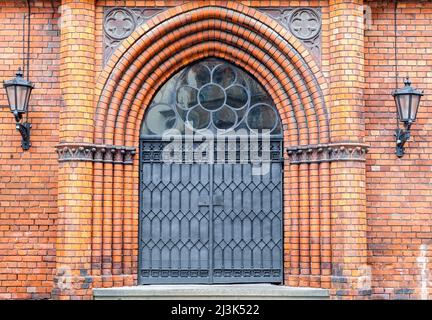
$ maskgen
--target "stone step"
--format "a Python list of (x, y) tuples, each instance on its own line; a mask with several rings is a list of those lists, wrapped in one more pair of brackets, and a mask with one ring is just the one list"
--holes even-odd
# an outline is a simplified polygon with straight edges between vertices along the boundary
[(94, 300), (293, 300), (297, 299), (306, 300), (311, 300), (316, 299), (325, 300), (329, 299), (329, 292), (327, 289), (300, 287), (291, 287), (268, 284), (238, 284), (234, 285), (147, 285), (128, 287), (106, 288), (97, 288), (93, 289)]

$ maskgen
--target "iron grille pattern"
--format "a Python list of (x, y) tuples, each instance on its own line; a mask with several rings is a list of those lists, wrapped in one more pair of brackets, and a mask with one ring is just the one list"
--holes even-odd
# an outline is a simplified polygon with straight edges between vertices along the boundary
[(273, 152), (278, 149), (278, 156), (274, 156), (270, 162), (260, 165), (269, 165), (268, 174), (258, 175), (253, 174), (254, 163), (250, 161), (245, 163), (166, 163), (162, 161), (161, 153), (168, 142), (141, 139), (141, 177), (140, 192), (141, 196), (140, 217), (140, 265), (139, 280), (141, 284), (158, 283), (211, 283), (282, 282), (282, 165), (281, 160), (282, 142), (274, 140), (271, 143)]

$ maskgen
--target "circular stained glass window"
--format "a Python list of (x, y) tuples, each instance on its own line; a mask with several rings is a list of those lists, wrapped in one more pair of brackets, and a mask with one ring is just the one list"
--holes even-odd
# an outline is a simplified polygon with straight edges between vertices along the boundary
[(272, 100), (260, 84), (249, 74), (237, 67), (223, 60), (211, 58), (196, 63), (180, 71), (169, 80), (165, 84), (158, 92), (146, 113), (141, 132), (142, 136), (155, 135), (161, 136), (166, 132), (173, 129), (178, 130), (183, 135), (187, 126), (196, 131), (208, 130), (217, 133), (240, 129), (244, 129), (254, 133), (258, 133), (264, 130), (274, 135), (281, 134), (280, 118)]

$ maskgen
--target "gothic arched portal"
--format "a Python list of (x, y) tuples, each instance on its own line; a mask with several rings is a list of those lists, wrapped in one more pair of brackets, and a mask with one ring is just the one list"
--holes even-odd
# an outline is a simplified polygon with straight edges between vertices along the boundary
[(139, 249), (139, 283), (231, 283), (258, 282), (281, 283), (283, 278), (283, 229), (282, 197), (283, 193), (282, 132), (281, 120), (273, 101), (260, 84), (249, 74), (224, 60), (213, 58), (207, 58), (184, 68), (168, 80), (160, 89), (147, 109), (142, 125), (140, 139), (140, 208)]

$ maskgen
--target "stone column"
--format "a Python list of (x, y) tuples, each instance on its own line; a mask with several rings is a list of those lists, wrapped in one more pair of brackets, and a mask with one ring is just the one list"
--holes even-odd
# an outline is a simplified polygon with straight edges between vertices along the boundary
[[(95, 14), (95, 0), (62, 0), (60, 25), (61, 35), (61, 61), (60, 80), (64, 104), (61, 109), (59, 126), (60, 136), (60, 144), (65, 146), (68, 151), (79, 155), (83, 150), (78, 147), (74, 148), (74, 144), (92, 143), (93, 139), (94, 68)], [(92, 191), (93, 170), (92, 162), (69, 161), (59, 163), (58, 202), (59, 212), (57, 222), (58, 233), (57, 248), (56, 273), (53, 296), (62, 299), (79, 299), (91, 297), (90, 287), (91, 281), (91, 251)]]
[[(331, 200), (332, 276), (332, 295), (341, 298), (353, 298), (370, 294), (370, 275), (367, 264), (367, 254), (366, 231), (367, 224), (366, 215), (365, 164), (364, 159), (354, 159), (346, 161), (336, 161), (331, 164)], [(363, 98), (364, 80), (364, 35), (363, 12), (363, 0), (329, 0), (330, 22), (330, 83), (332, 143), (352, 143), (352, 148), (363, 143), (365, 132), (363, 113), (364, 102)], [(337, 152), (346, 152), (346, 148), (342, 147)]]

